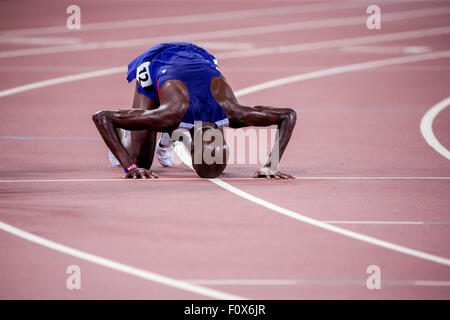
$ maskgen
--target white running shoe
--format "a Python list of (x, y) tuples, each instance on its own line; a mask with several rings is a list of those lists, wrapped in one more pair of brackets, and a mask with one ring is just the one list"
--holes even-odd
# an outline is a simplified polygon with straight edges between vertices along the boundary
[(161, 138), (160, 138), (156, 146), (156, 151), (155, 149), (156, 154), (156, 158), (157, 158), (160, 164), (166, 167), (171, 167), (173, 163), (174, 142), (170, 141), (169, 141), (167, 145), (161, 145)]

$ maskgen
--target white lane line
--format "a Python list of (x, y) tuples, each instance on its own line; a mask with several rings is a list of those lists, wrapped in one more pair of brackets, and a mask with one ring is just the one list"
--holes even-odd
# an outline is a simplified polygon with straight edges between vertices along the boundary
[[(196, 177), (189, 178), (163, 178), (142, 180), (142, 179), (137, 180), (129, 179), (42, 179), (10, 180), (0, 180), (0, 184), (11, 183), (75, 183), (79, 182), (83, 183), (98, 182), (134, 182), (139, 181), (138, 183), (166, 181), (209, 181), (207, 179)], [(450, 224), (450, 222), (436, 221), (432, 222), (416, 221), (364, 221), (352, 220), (354, 221), (346, 220), (320, 220), (325, 223), (336, 224), (347, 224), (390, 225), (445, 225)], [(410, 181), (411, 180), (443, 180), (441, 179), (450, 180), (450, 177), (395, 177), (397, 179)], [(356, 177), (359, 180), (374, 180), (371, 178), (376, 178), (376, 180), (391, 180), (391, 177), (366, 177)], [(246, 177), (237, 177), (231, 178), (221, 178), (221, 180), (233, 180), (237, 181), (254, 180), (254, 178)], [(299, 177), (298, 180), (329, 180), (328, 177)], [(336, 177), (339, 179), (331, 179), (334, 180), (353, 180), (354, 177)]]
[[(395, 251), (422, 259), (450, 266), (450, 259), (430, 254), (417, 250), (402, 246), (373, 237), (368, 236), (313, 219), (290, 210), (281, 207), (245, 192), (217, 178), (210, 180), (217, 185), (245, 199), (289, 217), (345, 236)], [(236, 94), (237, 97), (274, 87), (295, 82), (327, 76), (347, 72), (364, 70), (384, 66), (436, 59), (450, 57), (450, 51), (443, 51), (434, 53), (420, 55), (386, 59), (344, 66), (331, 68), (309, 73), (278, 79), (240, 90)], [(185, 162), (187, 161), (185, 157), (181, 158)], [(186, 151), (185, 155), (190, 155)]]
[(295, 177), (296, 179), (303, 180), (450, 180), (450, 177), (442, 176), (443, 177), (420, 176), (333, 176), (311, 177), (303, 176), (301, 177)]
[(450, 281), (440, 281), (422, 280), (416, 280), (412, 283), (417, 286), (450, 286)]
[(442, 51), (418, 55), (384, 59), (360, 63), (329, 68), (320, 70), (277, 79), (242, 89), (236, 92), (236, 96), (240, 96), (283, 85), (311, 79), (321, 78), (321, 77), (339, 74), (356, 71), (364, 70), (386, 66), (417, 62), (437, 59), (448, 58), (450, 57), (450, 50), (448, 51)]
[[(374, 245), (415, 257), (440, 264), (450, 266), (450, 259), (431, 254), (396, 244), (349, 230), (321, 221), (309, 217), (279, 206), (255, 196), (229, 184), (221, 179), (216, 178), (209, 180), (220, 187), (238, 196), (270, 210), (274, 211), (291, 218), (314, 226), (323, 229), (351, 238)], [(182, 144), (174, 148), (177, 155), (186, 165), (192, 169), (190, 152), (189, 154)]]
[[(436, 28), (404, 32), (375, 36), (334, 40), (286, 46), (278, 46), (259, 49), (238, 51), (235, 53), (226, 53), (218, 56), (222, 59), (270, 54), (286, 53), (306, 50), (321, 49), (342, 46), (347, 44), (364, 43), (368, 43), (380, 41), (386, 41), (410, 39), (420, 37), (437, 35), (450, 33), (450, 27), (445, 27), (441, 28)], [(76, 74), (32, 83), (0, 91), (0, 97), (3, 97), (22, 92), (63, 83), (119, 73), (126, 73), (127, 66), (122, 66)], [(315, 73), (313, 72), (300, 75), (302, 78)], [(250, 87), (242, 90), (246, 90), (254, 87)], [(411, 56), (412, 59), (417, 56)]]
[[(186, 279), (185, 281), (193, 284), (209, 286), (296, 286), (319, 285), (329, 286), (342, 285), (357, 285), (366, 286), (366, 280), (349, 280), (327, 279), (323, 280), (317, 279), (304, 279), (306, 280), (298, 279)], [(422, 280), (382, 280), (380, 285), (399, 286), (450, 286), (450, 281)]]
[(438, 221), (434, 222), (414, 221), (361, 221), (353, 220), (355, 221), (333, 220), (321, 220), (322, 222), (332, 224), (342, 224), (363, 225), (449, 225), (450, 223), (450, 222), (446, 222), (444, 221), (440, 222)]
[[(251, 36), (272, 33), (278, 33), (292, 31), (355, 25), (365, 25), (365, 15), (359, 15), (353, 17), (337, 18), (270, 25), (212, 31), (173, 35), (162, 36), (147, 38), (140, 38), (109, 41), (101, 41), (71, 45), (47, 47), (30, 49), (13, 50), (0, 52), (0, 58), (6, 58), (44, 54), (93, 50), (130, 47), (135, 46), (149, 46), (149, 44), (162, 42), (177, 41), (181, 39), (185, 41), (195, 41), (246, 36)], [(422, 9), (403, 12), (389, 13), (383, 14), (383, 21), (394, 21), (406, 19), (444, 15), (450, 13), (450, 7), (441, 7), (439, 8)], [(373, 36), (371, 37), (365, 37), (369, 41)], [(334, 40), (335, 42), (342, 40)]]
[(0, 43), (13, 44), (36, 45), (52, 45), (57, 44), (59, 45), (78, 44), (82, 42), (82, 39), (78, 38), (70, 37), (22, 37), (12, 36), (14, 37), (6, 36), (0, 36)]
[(364, 46), (363, 45), (359, 46), (353, 46), (345, 47), (340, 49), (341, 52), (351, 53), (355, 53), (362, 54), (360, 53), (377, 54), (387, 54), (391, 53), (410, 54), (421, 54), (431, 52), (431, 48), (427, 46), (384, 46), (368, 45)]
[[(197, 177), (175, 177), (173, 178), (143, 179), (115, 179), (107, 178), (103, 179), (99, 178), (61, 179), (6, 179), (0, 180), (0, 183), (52, 183), (56, 182), (59, 183), (70, 182), (68, 183), (77, 182), (123, 182), (138, 181), (139, 183), (165, 181), (208, 181), (208, 179)], [(365, 181), (378, 180), (382, 181), (391, 180), (409, 181), (413, 180), (424, 181), (449, 181), (450, 177), (417, 177), (413, 176), (409, 177), (391, 177), (387, 176), (385, 177), (381, 176), (375, 177), (356, 177), (352, 176), (330, 177), (314, 177), (294, 177), (298, 180), (326, 181), (331, 180), (331, 181), (348, 180)], [(251, 177), (225, 177), (220, 180), (232, 180), (240, 181), (251, 180), (255, 181), (259, 180), (261, 182), (266, 180), (262, 179), (255, 179)]]
[(439, 113), (443, 110), (450, 105), (450, 96), (437, 104), (428, 110), (422, 118), (420, 125), (420, 130), (422, 135), (428, 144), (436, 151), (444, 157), (450, 161), (450, 151), (445, 148), (437, 139), (434, 134), (432, 126), (434, 120)]
[(94, 71), (72, 75), (60, 77), (28, 84), (1, 91), (0, 92), (0, 97), (3, 97), (31, 90), (64, 83), (92, 78), (126, 72), (127, 69), (125, 65), (120, 67), (116, 67)]
[(208, 50), (234, 50), (232, 51), (239, 50), (248, 50), (254, 48), (254, 44), (247, 42), (222, 42), (210, 41), (206, 42), (200, 41), (201, 42), (196, 42), (197, 45), (204, 48)]
[(214, 183), (222, 188), (235, 194), (254, 203), (291, 218), (341, 235), (368, 243), (374, 245), (415, 257), (426, 260), (445, 265), (450, 266), (450, 259), (431, 254), (396, 244), (373, 237), (338, 227), (306, 216), (279, 206), (252, 195), (237, 188), (219, 179), (209, 179)]
[[(288, 15), (300, 13), (322, 12), (326, 11), (347, 9), (351, 8), (364, 7), (364, 4), (356, 1), (350, 2), (342, 2), (334, 4), (327, 3), (323, 4), (312, 4), (254, 9), (220, 12), (214, 12), (198, 14), (140, 19), (133, 19), (117, 21), (90, 23), (83, 23), (82, 28), (76, 32), (81, 32), (99, 30), (107, 30), (153, 26), (159, 26), (174, 24), (181, 24), (240, 19), (270, 16)], [(14, 36), (25, 35), (37, 35), (61, 33), (68, 33), (72, 32), (64, 26), (50, 26), (48, 27), (41, 27), (0, 31), (0, 35)]]
[(442, 35), (450, 33), (450, 26), (441, 27), (400, 32), (378, 35), (358, 37), (329, 40), (308, 43), (304, 43), (258, 48), (233, 52), (217, 53), (216, 57), (220, 59), (227, 59), (249, 57), (277, 54), (283, 54), (323, 49), (339, 47), (345, 47), (366, 44), (397, 41)]
[(81, 67), (73, 66), (54, 66), (46, 65), (34, 66), (21, 64), (16, 66), (4, 65), (0, 66), (0, 72), (43, 72), (47, 73), (58, 72), (86, 72), (93, 71), (93, 67), (84, 66), (86, 67), (80, 66)]
[[(117, 179), (33, 179), (11, 180), (0, 180), (0, 183), (60, 183), (64, 183), (66, 182), (71, 183), (82, 182), (80, 183), (99, 182), (128, 182), (133, 181), (141, 183), (148, 183), (162, 181), (208, 181), (208, 179), (197, 177), (189, 177), (187, 178), (168, 178), (146, 179), (123, 179), (125, 178)], [(225, 180), (253, 180), (253, 178), (247, 177), (241, 178), (225, 178)]]
[(52, 136), (54, 137), (48, 136), (1, 136), (1, 139), (11, 140), (40, 141), (38, 140), (53, 141), (98, 141), (102, 139), (98, 137), (64, 137)]
[(137, 268), (111, 260), (98, 256), (60, 244), (17, 228), (0, 221), (0, 229), (4, 231), (29, 241), (59, 252), (111, 269), (151, 281), (182, 290), (198, 294), (204, 296), (217, 299), (234, 300), (241, 300), (246, 298), (229, 294), (219, 291), (178, 280)]

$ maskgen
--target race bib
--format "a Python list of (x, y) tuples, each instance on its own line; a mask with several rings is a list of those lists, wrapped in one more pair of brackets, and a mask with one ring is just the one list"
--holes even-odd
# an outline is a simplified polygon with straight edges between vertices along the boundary
[(150, 77), (149, 68), (150, 62), (144, 62), (137, 68), (136, 75), (136, 79), (143, 88), (153, 85)]

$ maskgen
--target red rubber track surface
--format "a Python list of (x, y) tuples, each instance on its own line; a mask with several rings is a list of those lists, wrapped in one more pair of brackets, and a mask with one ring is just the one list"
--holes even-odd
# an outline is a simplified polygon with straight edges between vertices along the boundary
[[(131, 103), (135, 85), (127, 85), (124, 72), (30, 90), (0, 97), (0, 219), (5, 223), (43, 238), (134, 267), (250, 299), (450, 299), (450, 270), (448, 266), (384, 248), (307, 224), (258, 205), (221, 188), (208, 180), (199, 178), (183, 164), (163, 169), (155, 159), (154, 169), (165, 181), (118, 181), (124, 171), (110, 167), (104, 146), (90, 116), (99, 109), (127, 108)], [(281, 170), (300, 178), (287, 181), (240, 179), (251, 177), (258, 164), (229, 165), (220, 178), (243, 191), (316, 220), (329, 221), (346, 229), (445, 258), (450, 258), (450, 179), (409, 179), (413, 177), (450, 177), (450, 162), (428, 145), (420, 131), (420, 121), (427, 110), (450, 95), (449, 57), (355, 71), (286, 84), (242, 96), (241, 103), (292, 107), (298, 111), (298, 121), (290, 143), (281, 162)], [(0, 52), (1, 91), (48, 79), (127, 65), (136, 56), (163, 39), (198, 42), (219, 57), (219, 66), (234, 90), (288, 76), (357, 63), (418, 54), (410, 51), (436, 52), (450, 50), (450, 34), (444, 34), (355, 46), (345, 45), (312, 50), (220, 59), (230, 53), (248, 48), (259, 48), (363, 37), (449, 26), (450, 14), (383, 21), (383, 14), (450, 7), (449, 1), (381, 2), (382, 30), (367, 30), (365, 23), (367, 3), (359, 0), (353, 7), (336, 8), (335, 2), (313, 2), (324, 8), (230, 19), (215, 19), (122, 28), (83, 29), (93, 23), (178, 16), (306, 5), (311, 2), (231, 1), (190, 2), (98, 1), (78, 1), (82, 13), (82, 31), (64, 31), (68, 1), (16, 2), (0, 2), (0, 28), (3, 35)], [(0, 299), (203, 299), (208, 297), (143, 279), (61, 253), (2, 231), (0, 235)], [(361, 23), (197, 39), (187, 34), (311, 21), (316, 21), (361, 16)], [(30, 54), (31, 49), (64, 45), (19, 43), (19, 37), (74, 40), (79, 44), (148, 38), (149, 42), (131, 46)], [(450, 148), (450, 107), (438, 114), (433, 124), (434, 135), (446, 149)], [(77, 264), (82, 270), (82, 290), (67, 290), (66, 267)], [(380, 266), (382, 287), (378, 290), (368, 290), (366, 268), (371, 265)], [(44, 33), (42, 27), (59, 26), (60, 30)], [(344, 179), (305, 179), (309, 177), (339, 177)], [(377, 179), (351, 179), (347, 177), (381, 177)], [(17, 52), (7, 57), (1, 55), (6, 51)], [(403, 177), (407, 179), (389, 179), (385, 177)], [(262, 281), (275, 280), (269, 286)]]

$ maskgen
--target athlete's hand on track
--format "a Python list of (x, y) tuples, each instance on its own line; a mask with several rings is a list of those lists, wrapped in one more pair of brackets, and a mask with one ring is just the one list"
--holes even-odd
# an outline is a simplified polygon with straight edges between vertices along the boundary
[(150, 179), (159, 178), (159, 176), (155, 173), (150, 170), (149, 170), (142, 168), (137, 168), (127, 173), (124, 177), (126, 179)]
[(255, 172), (253, 176), (253, 178), (258, 178), (277, 179), (295, 179), (295, 177), (291, 175), (280, 172), (276, 170), (271, 169), (267, 167), (263, 167), (262, 169)]

